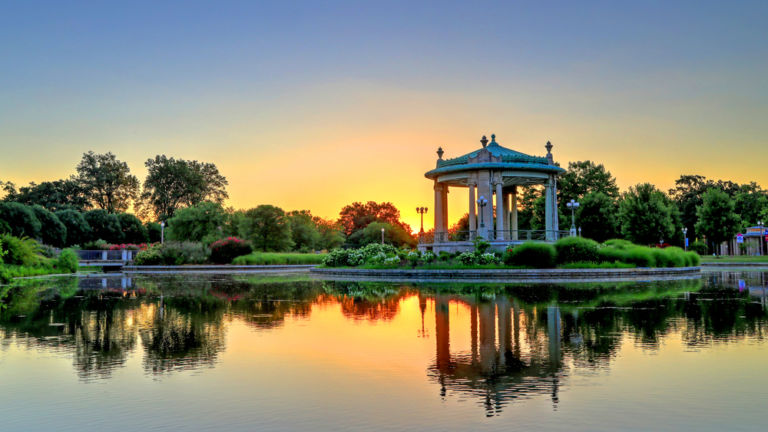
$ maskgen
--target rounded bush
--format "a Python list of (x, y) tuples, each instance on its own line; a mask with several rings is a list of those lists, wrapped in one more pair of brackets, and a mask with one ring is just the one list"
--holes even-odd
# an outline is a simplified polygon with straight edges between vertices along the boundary
[(79, 265), (79, 261), (76, 253), (71, 249), (64, 249), (61, 253), (57, 259), (56, 264), (56, 268), (60, 271), (71, 273), (76, 273), (78, 269)]
[(636, 265), (638, 267), (652, 267), (656, 266), (656, 261), (652, 253), (650, 248), (641, 246), (634, 246), (627, 249), (624, 261), (625, 262)]
[(513, 248), (504, 255), (504, 264), (537, 268), (554, 268), (556, 261), (556, 250), (554, 246), (546, 243), (527, 242)]
[(92, 235), (91, 240), (103, 240), (109, 243), (121, 243), (122, 241), (123, 235), (119, 219), (115, 214), (108, 213), (106, 210), (99, 209), (89, 211), (84, 214), (84, 218), (88, 223), (92, 230)]
[(160, 246), (154, 246), (138, 253), (134, 258), (134, 265), (159, 265), (163, 263), (163, 258), (160, 252)]
[(689, 247), (688, 249), (698, 254), (699, 255), (706, 255), (708, 252), (708, 247), (706, 243), (700, 240), (695, 240), (697, 241), (692, 242)]
[(26, 237), (37, 238), (40, 236), (40, 232), (42, 225), (30, 207), (16, 202), (0, 202), (0, 220), (5, 221), (10, 230), (11, 234), (17, 237)]
[(604, 242), (604, 245), (609, 246), (609, 247), (621, 250), (630, 248), (635, 246), (633, 243), (627, 240), (621, 239), (611, 239)]
[(613, 263), (618, 262), (626, 262), (627, 252), (626, 250), (621, 249), (613, 247), (603, 247), (598, 250), (598, 260), (601, 262)]
[(685, 252), (686, 261), (686, 265), (690, 267), (695, 267), (700, 265), (700, 256), (696, 252), (688, 251), (690, 252)]
[(581, 237), (566, 237), (555, 242), (555, 248), (558, 263), (583, 262), (597, 262), (599, 245), (596, 241)]
[(56, 212), (55, 214), (66, 228), (66, 239), (65, 244), (69, 246), (77, 244), (83, 244), (91, 239), (91, 227), (85, 219), (82, 214), (74, 210), (69, 209)]
[(663, 250), (667, 257), (667, 261), (668, 267), (686, 267), (687, 258), (682, 248), (676, 247), (668, 247)]
[(67, 228), (54, 213), (39, 205), (34, 205), (30, 207), (41, 224), (40, 235), (40, 239), (44, 244), (59, 247), (61, 247), (65, 245), (67, 234)]
[(250, 242), (234, 237), (228, 237), (228, 238), (216, 241), (211, 244), (211, 252), (210, 259), (213, 263), (220, 264), (230, 264), (236, 257), (249, 254), (254, 251), (250, 243)]

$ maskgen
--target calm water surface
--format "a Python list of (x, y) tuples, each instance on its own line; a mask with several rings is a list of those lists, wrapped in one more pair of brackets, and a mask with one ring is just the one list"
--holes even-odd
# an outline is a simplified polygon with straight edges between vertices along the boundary
[(306, 276), (249, 276), (237, 275), (48, 280), (0, 290), (0, 431), (210, 430), (225, 431), (446, 430), (766, 430), (768, 377), (767, 272), (705, 272), (701, 280), (672, 282), (551, 285), (425, 285), (315, 281)]

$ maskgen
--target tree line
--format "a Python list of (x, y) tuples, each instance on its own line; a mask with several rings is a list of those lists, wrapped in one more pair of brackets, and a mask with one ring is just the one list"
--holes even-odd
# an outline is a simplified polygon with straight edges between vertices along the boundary
[[(756, 225), (759, 220), (768, 220), (768, 192), (755, 182), (740, 184), (732, 181), (712, 180), (700, 175), (682, 175), (675, 182), (675, 186), (666, 192), (649, 183), (640, 183), (621, 193), (616, 183), (616, 178), (602, 165), (588, 160), (569, 163), (568, 168), (558, 179), (558, 207), (561, 230), (571, 227), (571, 210), (566, 207), (571, 198), (581, 203), (575, 213), (576, 225), (582, 228), (582, 235), (601, 242), (613, 238), (623, 238), (638, 244), (652, 245), (661, 242), (682, 246), (684, 241), (683, 227), (687, 229), (688, 239), (704, 242), (714, 250), (714, 246), (731, 239), (734, 235)], [(545, 199), (541, 187), (534, 186), (521, 189), (520, 195), (519, 229), (541, 230), (545, 228)], [(451, 229), (456, 232), (468, 229), (468, 215)]]

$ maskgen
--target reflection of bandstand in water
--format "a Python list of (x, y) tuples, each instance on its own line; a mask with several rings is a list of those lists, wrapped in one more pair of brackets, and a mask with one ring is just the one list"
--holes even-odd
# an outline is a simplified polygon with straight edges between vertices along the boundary
[(546, 338), (536, 330), (535, 317), (528, 316), (515, 302), (511, 302), (505, 297), (493, 302), (468, 301), (471, 312), (470, 320), (471, 348), (469, 353), (451, 353), (449, 304), (451, 297), (440, 293), (435, 298), (435, 316), (436, 350), (435, 362), (429, 369), (429, 376), (438, 381), (441, 387), (441, 396), (446, 396), (449, 390), (482, 398), (488, 416), (497, 415), (505, 405), (516, 399), (547, 394), (551, 396), (553, 404), (557, 404), (560, 381), (563, 377), (562, 366), (560, 311), (558, 307), (548, 307), (546, 312), (547, 326)]

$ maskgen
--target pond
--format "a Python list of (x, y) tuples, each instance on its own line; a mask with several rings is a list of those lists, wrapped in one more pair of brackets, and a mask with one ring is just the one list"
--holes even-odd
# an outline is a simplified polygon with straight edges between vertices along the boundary
[(698, 281), (547, 285), (408, 284), (318, 281), (307, 275), (214, 275), (44, 279), (0, 289), (0, 428), (4, 431), (54, 430), (58, 431), (211, 430), (239, 431), (440, 430), (756, 430), (765, 427), (764, 393), (767, 387), (768, 272), (706, 272)]

